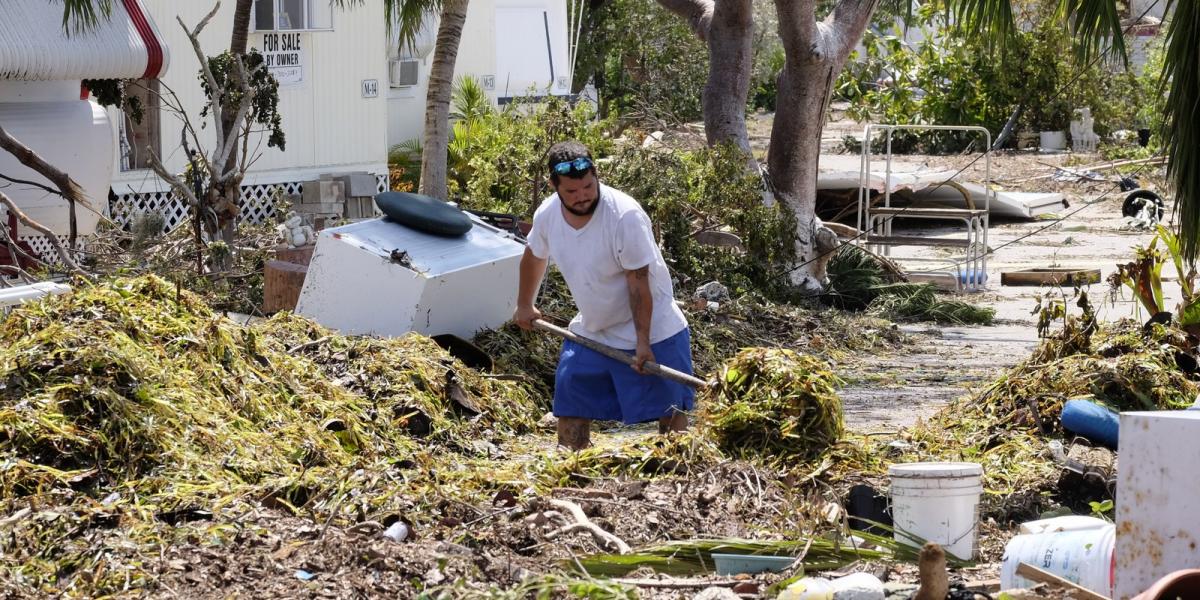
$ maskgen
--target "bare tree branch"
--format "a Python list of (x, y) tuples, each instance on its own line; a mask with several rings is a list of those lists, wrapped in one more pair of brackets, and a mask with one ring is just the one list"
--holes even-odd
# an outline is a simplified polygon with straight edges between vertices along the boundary
[(715, 9), (715, 0), (656, 0), (662, 7), (686, 20), (693, 31), (699, 39), (707, 41), (709, 29)]
[[(168, 171), (155, 153), (152, 150), (149, 154), (149, 160), (152, 170), (162, 179), (170, 185), (173, 191), (185, 199), (189, 205), (194, 208), (200, 206), (200, 201), (186, 183), (176, 176)], [(198, 174), (193, 174), (193, 177), (198, 176)]]
[(23, 213), (17, 205), (4, 193), (0, 191), (0, 204), (4, 204), (8, 210), (15, 214), (21, 223), (45, 236), (56, 250), (63, 263), (78, 275), (89, 281), (94, 281), (93, 277), (79, 266), (72, 258), (57, 236), (48, 228), (33, 220)]
[(91, 209), (87, 196), (81, 187), (66, 173), (45, 160), (33, 150), (12, 136), (0, 125), (0, 149), (4, 149), (17, 158), (19, 162), (46, 178), (59, 188), (59, 194), (67, 200), (70, 214), (69, 223), (70, 231), (69, 235), (71, 247), (75, 246), (76, 237), (75, 204), (80, 204)]
[(188, 38), (199, 61), (206, 80), (212, 92), (212, 115), (214, 120), (216, 137), (219, 141), (224, 138), (221, 116), (222, 112), (221, 108), (223, 92), (222, 87), (218, 86), (207, 59), (201, 48), (199, 41), (199, 36), (202, 30), (217, 13), (221, 3), (217, 1), (213, 8), (196, 26), (193, 30), (189, 30), (180, 17), (175, 17)]
[(31, 186), (31, 187), (39, 189), (47, 193), (59, 196), (65, 199), (69, 199), (58, 190), (41, 183), (32, 181), (15, 178), (0, 173), (0, 178), (14, 184)]

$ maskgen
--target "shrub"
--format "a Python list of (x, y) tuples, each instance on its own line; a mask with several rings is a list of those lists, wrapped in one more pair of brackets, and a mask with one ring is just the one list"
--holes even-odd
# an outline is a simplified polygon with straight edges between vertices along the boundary
[(612, 142), (607, 135), (607, 122), (596, 120), (593, 109), (583, 103), (573, 108), (561, 100), (555, 99), (533, 110), (525, 106), (509, 105), (502, 110), (478, 113), (473, 118), (456, 121), (450, 146), (449, 173), (451, 180), (451, 195), (457, 198), (464, 208), (510, 213), (529, 217), (540, 201), (551, 193), (545, 165), (546, 152), (554, 143), (569, 139), (576, 139), (589, 146), (598, 158), (611, 152)]
[[(1033, 30), (1019, 34), (1003, 48), (990, 48), (977, 38), (942, 26), (937, 15), (920, 10), (927, 38), (913, 46), (905, 42), (899, 31), (890, 35), (866, 34), (863, 56), (854, 56), (834, 87), (839, 96), (851, 102), (850, 116), (875, 122), (982, 126), (997, 135), (1018, 105), (1025, 103), (1020, 125), (1026, 131), (1066, 130), (1076, 108), (1090, 107), (1098, 134), (1106, 135), (1115, 129), (1132, 127), (1137, 106), (1144, 96), (1131, 73), (1111, 71), (1100, 64), (1079, 64), (1072, 52), (1069, 32), (1054, 20), (1043, 18)], [(902, 151), (919, 150), (930, 152), (959, 151), (975, 137), (971, 136), (929, 133), (904, 135), (893, 145)]]
[[(655, 226), (666, 262), (684, 287), (718, 279), (736, 294), (751, 292), (777, 298), (786, 292), (785, 278), (779, 275), (783, 265), (789, 264), (794, 256), (792, 240), (794, 230), (790, 213), (779, 206), (768, 207), (763, 204), (760, 180), (747, 172), (744, 155), (735, 146), (722, 146), (711, 149), (667, 152), (652, 149), (630, 148), (618, 154), (600, 173), (604, 182), (629, 194), (641, 202)], [(702, 245), (694, 237), (696, 231), (720, 229), (736, 235), (741, 239), (742, 250)]]
[(577, 56), (575, 89), (580, 89), (591, 77), (600, 92), (605, 115), (616, 113), (633, 121), (653, 124), (685, 122), (699, 119), (702, 113), (701, 99), (708, 73), (708, 54), (706, 45), (696, 38), (684, 21), (654, 3), (640, 0), (609, 0), (588, 13)]

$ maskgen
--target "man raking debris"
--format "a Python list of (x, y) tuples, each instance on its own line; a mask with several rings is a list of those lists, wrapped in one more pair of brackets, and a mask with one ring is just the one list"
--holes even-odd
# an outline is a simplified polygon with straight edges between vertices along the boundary
[(547, 162), (555, 192), (535, 211), (527, 248), (521, 260), (518, 297), (514, 320), (523, 329), (532, 329), (542, 316), (534, 303), (549, 261), (553, 260), (563, 275), (579, 312), (568, 326), (572, 334), (610, 347), (625, 350), (633, 360), (620, 361), (570, 339), (564, 340), (556, 373), (553, 405), (559, 444), (576, 450), (589, 447), (591, 420), (619, 420), (628, 424), (658, 420), (660, 433), (687, 429), (687, 411), (693, 409), (695, 394), (690, 386), (650, 374), (644, 366), (651, 362), (691, 376), (692, 368), (690, 334), (685, 316), (675, 303), (671, 279), (652, 232), (651, 221), (638, 202), (623, 192), (601, 184), (589, 149), (576, 141), (556, 143), (549, 151)]

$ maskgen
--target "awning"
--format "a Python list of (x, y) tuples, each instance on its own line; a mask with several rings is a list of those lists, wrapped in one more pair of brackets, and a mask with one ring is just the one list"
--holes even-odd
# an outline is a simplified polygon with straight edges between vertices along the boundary
[(55, 80), (157, 78), (167, 67), (169, 52), (152, 19), (137, 0), (113, 0), (111, 17), (106, 19), (102, 16), (95, 27), (83, 32), (63, 29), (63, 3), (44, 0), (0, 0), (0, 80), (46, 81)]

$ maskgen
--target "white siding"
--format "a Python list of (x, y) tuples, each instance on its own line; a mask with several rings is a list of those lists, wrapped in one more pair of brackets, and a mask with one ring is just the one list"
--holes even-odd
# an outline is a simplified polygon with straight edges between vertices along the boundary
[[(334, 11), (333, 31), (298, 32), (303, 56), (303, 79), (301, 83), (280, 86), (280, 108), (286, 140), (286, 151), (266, 147), (266, 135), (252, 137), (250, 146), (262, 154), (250, 171), (245, 184), (301, 181), (321, 173), (351, 170), (369, 170), (382, 173), (386, 165), (387, 82), (386, 39), (382, 0), (368, 0), (353, 8)], [(177, 19), (177, 15), (191, 29), (211, 8), (211, 2), (179, 2), (175, 0), (145, 0), (145, 8), (152, 14), (173, 54), (172, 66), (162, 78), (165, 89), (173, 90), (197, 126), (202, 122), (198, 114), (205, 100), (197, 78), (199, 63)], [(228, 48), (235, 2), (225, 2), (201, 35), (200, 42), (206, 54), (215, 55)], [(181, 123), (174, 115), (163, 113), (162, 148), (168, 170), (181, 173), (186, 163), (180, 144)], [(140, 192), (167, 189), (147, 171), (117, 172), (113, 188), (119, 193), (126, 191)], [(362, 98), (361, 83), (368, 79), (378, 80), (381, 89), (377, 98)], [(200, 136), (206, 149), (211, 149), (213, 130), (211, 114)], [(250, 32), (249, 47), (262, 50), (264, 32)]]
[[(455, 65), (456, 79), (467, 74), (483, 81), (486, 76), (493, 80), (493, 89), (488, 92), (493, 101), (502, 96), (523, 96), (535, 82), (531, 80), (513, 80), (506, 77), (507, 67), (497, 64), (498, 43), (504, 43), (504, 32), (496, 29), (496, 10), (530, 9), (547, 12), (556, 79), (569, 73), (567, 7), (565, 0), (471, 0)], [(394, 144), (420, 137), (423, 127), (428, 73), (432, 59), (432, 53), (422, 61), (417, 86), (392, 89), (388, 100), (389, 110), (388, 142)], [(544, 25), (535, 21), (531, 26), (535, 39), (528, 40), (532, 55), (527, 59), (543, 64), (547, 61)], [(568, 83), (565, 88), (552, 87), (552, 93), (562, 95), (570, 92)], [(538, 82), (538, 93), (544, 95), (546, 82)], [(435, 20), (431, 25), (436, 30)]]

